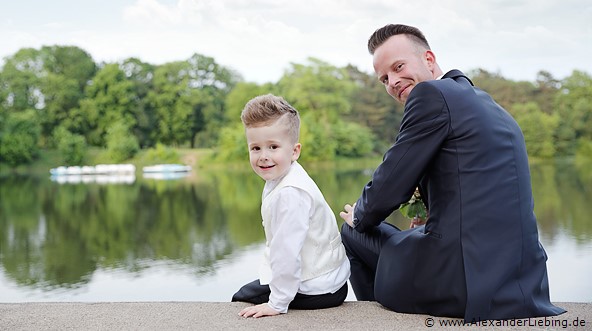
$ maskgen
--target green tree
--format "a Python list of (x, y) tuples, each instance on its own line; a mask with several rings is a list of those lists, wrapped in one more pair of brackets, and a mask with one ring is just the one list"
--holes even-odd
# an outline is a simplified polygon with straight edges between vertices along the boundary
[(0, 123), (0, 161), (6, 162), (10, 167), (15, 167), (22, 164), (30, 163), (37, 156), (39, 151), (38, 142), (40, 136), (41, 128), (36, 116), (36, 112), (33, 109), (20, 112), (8, 114), (3, 123)]
[(135, 125), (131, 127), (132, 132), (137, 137), (141, 147), (150, 147), (155, 145), (155, 135), (153, 131), (157, 121), (156, 114), (147, 97), (149, 92), (153, 87), (153, 82), (155, 66), (141, 61), (136, 58), (129, 58), (120, 63), (119, 68), (124, 72), (127, 79), (132, 82), (133, 89), (132, 98), (132, 107), (130, 111), (135, 119)]
[(170, 148), (158, 142), (154, 148), (149, 148), (144, 155), (143, 160), (147, 163), (159, 164), (162, 163), (180, 163), (180, 158), (179, 154), (176, 149)]
[(222, 128), (216, 148), (216, 152), (215, 159), (225, 161), (248, 160), (248, 150), (245, 136), (245, 132), (242, 123), (240, 121), (228, 125)]
[(86, 86), (95, 74), (97, 69), (95, 62), (87, 52), (75, 46), (59, 46), (44, 46), (41, 50), (44, 67), (49, 72), (76, 81), (76, 89), (79, 94), (83, 93)]
[(154, 88), (148, 94), (151, 106), (155, 111), (156, 118), (155, 137), (157, 141), (167, 145), (173, 145), (177, 146), (185, 142), (190, 142), (193, 128), (203, 120), (194, 118), (202, 114), (195, 114), (193, 110), (200, 101), (200, 96), (198, 91), (189, 87), (189, 78), (186, 73), (187, 64), (180, 61), (165, 64), (160, 66), (155, 69), (154, 78)]
[(4, 95), (0, 107), (3, 112), (17, 112), (32, 109), (38, 110), (39, 121), (42, 126), (41, 141), (43, 145), (53, 132), (53, 129), (70, 116), (72, 110), (77, 107), (79, 101), (83, 96), (84, 88), (93, 76), (96, 70), (96, 65), (90, 56), (80, 48), (68, 46), (46, 46), (38, 50), (30, 48), (21, 49), (12, 56), (7, 58), (0, 79), (0, 95)]
[(242, 76), (232, 69), (218, 64), (213, 58), (197, 54), (195, 54), (187, 60), (190, 69), (188, 74), (191, 78), (189, 81), (190, 87), (197, 88), (201, 91), (201, 101), (193, 111), (197, 120), (192, 128), (191, 141), (191, 147), (212, 147), (217, 140), (220, 130), (223, 125), (225, 106), (225, 101), (228, 94), (234, 87), (237, 83), (242, 81)]
[(491, 73), (482, 69), (477, 69), (468, 72), (468, 75), (474, 84), (478, 87), (489, 93), (494, 99), (494, 100), (504, 108), (509, 111), (514, 104), (520, 104), (532, 101), (535, 94), (536, 87), (533, 83), (525, 81), (516, 82), (505, 78), (498, 73)]
[(107, 151), (110, 159), (114, 162), (122, 162), (134, 156), (139, 150), (139, 144), (136, 137), (130, 134), (129, 126), (124, 122), (119, 121), (112, 125), (107, 131), (106, 139)]
[(517, 104), (512, 107), (512, 111), (523, 132), (529, 156), (546, 158), (552, 158), (555, 154), (555, 149), (553, 136), (559, 123), (559, 119), (557, 115), (550, 115), (541, 111), (537, 104), (533, 102), (522, 104)]
[(553, 77), (552, 74), (546, 71), (539, 71), (537, 75), (536, 82), (536, 88), (534, 92), (533, 99), (537, 104), (542, 111), (547, 114), (552, 114), (556, 113), (554, 106), (554, 101), (561, 86), (561, 82)]
[(556, 98), (556, 108), (561, 120), (556, 133), (556, 142), (557, 148), (562, 155), (570, 155), (574, 154), (577, 140), (582, 139), (592, 142), (592, 76), (582, 71), (574, 71), (572, 75), (563, 80), (561, 89)]
[(64, 160), (65, 164), (70, 165), (82, 165), (83, 163), (87, 145), (86, 141), (82, 135), (72, 133), (63, 127), (57, 127), (54, 131), (54, 139), (56, 143), (57, 148), (61, 155)]
[(188, 142), (192, 146), (207, 147), (212, 146), (217, 139), (223, 121), (226, 96), (235, 84), (240, 80), (240, 76), (231, 70), (217, 64), (213, 58), (195, 54), (186, 61), (171, 62), (156, 68), (154, 75), (154, 87), (148, 96), (155, 110), (157, 119), (157, 140), (165, 144), (180, 145)]
[(125, 123), (126, 126), (133, 127), (136, 125), (136, 117), (133, 111), (137, 98), (135, 94), (134, 85), (126, 76), (124, 72), (120, 69), (118, 64), (108, 64), (100, 69), (90, 85), (86, 88), (86, 98), (80, 101), (80, 107), (70, 121), (66, 122), (66, 125), (69, 130), (77, 133), (85, 134), (88, 143), (97, 146), (105, 146), (105, 136), (108, 130), (114, 123), (119, 122)]
[(351, 110), (350, 97), (355, 88), (354, 82), (350, 78), (345, 68), (338, 68), (316, 58), (309, 58), (306, 64), (300, 64), (292, 63), (290, 68), (285, 73), (278, 83), (278, 93), (300, 111), (302, 124), (300, 141), (303, 145), (303, 152), (301, 157), (305, 160), (332, 160), (337, 154), (337, 148), (340, 143), (337, 139), (333, 128), (343, 122), (342, 116), (349, 114)]
[(351, 94), (355, 87), (346, 70), (342, 68), (338, 68), (316, 58), (309, 58), (306, 64), (291, 63), (291, 66), (284, 74), (277, 84), (279, 93), (304, 115), (310, 112), (314, 117), (320, 121), (329, 122), (334, 122), (343, 115), (349, 114), (351, 110), (351, 106), (349, 102)]
[(352, 108), (350, 114), (345, 116), (345, 120), (360, 124), (370, 129), (376, 138), (375, 149), (376, 152), (383, 153), (389, 146), (393, 144), (402, 120), (403, 112), (403, 107), (390, 96), (386, 91), (384, 86), (372, 75), (367, 74), (350, 65), (346, 69), (354, 82), (356, 87), (351, 96), (350, 103)]
[[(592, 140), (579, 139), (578, 144), (576, 152), (576, 163), (587, 163), (592, 166)], [(589, 168), (592, 169), (592, 167)]]
[(42, 107), (43, 103), (41, 96), (41, 79), (44, 74), (43, 65), (39, 51), (31, 48), (23, 48), (16, 53), (11, 57), (6, 57), (2, 72), (2, 85), (0, 86), (3, 90), (2, 94), (6, 96), (2, 101), (2, 108), (9, 112), (15, 112), (24, 111), (28, 109), (38, 109)]
[(234, 125), (237, 121), (240, 122), (240, 115), (246, 103), (253, 98), (257, 96), (270, 93), (274, 95), (275, 87), (271, 84), (259, 85), (255, 83), (239, 82), (228, 94), (226, 98), (226, 109), (224, 117), (224, 121), (230, 125)]
[(373, 149), (375, 140), (374, 136), (369, 128), (360, 124), (351, 122), (343, 122), (343, 123), (334, 127), (335, 140), (339, 142), (336, 151), (336, 156), (353, 157), (361, 157), (370, 155)]

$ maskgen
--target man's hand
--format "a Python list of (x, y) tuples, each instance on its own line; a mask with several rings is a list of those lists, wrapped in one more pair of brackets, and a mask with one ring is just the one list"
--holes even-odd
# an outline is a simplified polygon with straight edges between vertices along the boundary
[(272, 316), (280, 314), (280, 313), (271, 308), (267, 303), (263, 303), (255, 306), (252, 306), (245, 308), (239, 312), (239, 316), (245, 317), (246, 318), (251, 317), (256, 318), (266, 316)]
[(353, 227), (353, 215), (355, 207), (355, 202), (353, 205), (347, 204), (344, 206), (344, 211), (340, 212), (340, 217), (351, 227)]

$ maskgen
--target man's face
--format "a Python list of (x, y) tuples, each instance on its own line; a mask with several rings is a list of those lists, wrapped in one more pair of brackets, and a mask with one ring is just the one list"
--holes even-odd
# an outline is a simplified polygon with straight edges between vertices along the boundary
[(384, 84), (388, 94), (401, 103), (405, 103), (412, 89), (419, 83), (423, 81), (435, 79), (434, 75), (435, 57), (433, 53), (420, 47), (414, 43), (405, 35), (396, 35), (391, 37), (375, 50), (373, 60), (374, 70), (380, 82)]

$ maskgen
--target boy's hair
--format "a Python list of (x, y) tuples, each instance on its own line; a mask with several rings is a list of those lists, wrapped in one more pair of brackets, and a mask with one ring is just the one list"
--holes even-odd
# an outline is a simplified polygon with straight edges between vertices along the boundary
[(270, 94), (258, 96), (250, 100), (245, 106), (241, 113), (241, 118), (243, 125), (247, 128), (273, 124), (277, 121), (280, 120), (287, 126), (289, 135), (294, 143), (298, 142), (300, 125), (300, 120), (298, 111), (283, 98)]
[(416, 27), (399, 24), (389, 24), (377, 30), (369, 37), (368, 43), (368, 50), (371, 55), (374, 55), (375, 50), (385, 42), (392, 36), (397, 35), (404, 34), (417, 44), (423, 47), (428, 50), (431, 50), (427, 40), (422, 32)]

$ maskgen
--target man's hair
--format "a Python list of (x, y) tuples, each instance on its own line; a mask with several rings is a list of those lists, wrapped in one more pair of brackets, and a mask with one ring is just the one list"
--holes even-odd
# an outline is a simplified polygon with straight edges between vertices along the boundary
[(287, 126), (289, 135), (294, 143), (298, 142), (300, 125), (300, 120), (298, 111), (283, 98), (270, 94), (258, 96), (250, 100), (245, 106), (241, 113), (241, 121), (246, 128), (261, 126), (266, 125), (270, 125), (280, 120)]
[(368, 50), (371, 55), (374, 55), (375, 50), (385, 42), (391, 37), (395, 35), (403, 34), (408, 36), (412, 41), (421, 46), (429, 50), (430, 48), (427, 40), (422, 32), (416, 27), (399, 24), (389, 24), (385, 26), (376, 30), (370, 37), (368, 41)]

